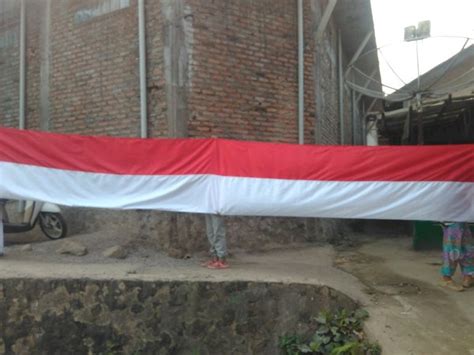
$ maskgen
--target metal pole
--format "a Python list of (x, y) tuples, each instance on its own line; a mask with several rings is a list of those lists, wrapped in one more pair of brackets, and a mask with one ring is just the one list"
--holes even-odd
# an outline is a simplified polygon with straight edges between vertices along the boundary
[(361, 109), (362, 115), (361, 115), (363, 119), (362, 120), (362, 145), (367, 145), (367, 120), (365, 108), (365, 103), (363, 99), (362, 103), (362, 107)]
[(20, 5), (20, 36), (19, 71), (19, 129), (25, 129), (26, 125), (25, 114), (25, 92), (26, 70), (26, 55), (25, 51), (26, 33), (25, 8), (25, 1), (21, 0)]
[(419, 92), (421, 86), (420, 77), (419, 61), (418, 44), (418, 40), (415, 41), (416, 46), (416, 50), (417, 68), (417, 88)]
[(140, 86), (140, 134), (141, 138), (147, 138), (148, 134), (147, 129), (147, 104), (146, 71), (146, 54), (145, 31), (145, 9), (144, 0), (138, 0), (138, 9), (139, 43), (139, 64)]
[(375, 32), (371, 31), (369, 32), (368, 32), (363, 40), (359, 46), (351, 59), (348, 64), (347, 67), (345, 74), (346, 75), (347, 75), (349, 71), (351, 66), (356, 62), (362, 53), (362, 52), (366, 46), (373, 35), (373, 33)]
[(304, 144), (304, 35), (303, 22), (304, 17), (303, 12), (303, 0), (298, 0), (298, 61), (298, 144)]
[(417, 145), (423, 145), (424, 143), (423, 121), (422, 113), (421, 112), (417, 112)]
[(357, 131), (356, 110), (356, 106), (355, 91), (351, 89), (351, 106), (352, 110), (351, 110), (352, 130), (352, 144), (354, 145), (359, 144), (359, 141), (356, 136), (357, 136)]
[(377, 99), (375, 98), (373, 98), (367, 110), (367, 112), (371, 112), (377, 101)]
[(339, 30), (338, 37), (338, 65), (339, 87), (339, 113), (340, 135), (340, 143), (342, 146), (345, 142), (344, 135), (345, 134), (344, 129), (344, 81), (343, 74), (342, 51), (342, 43), (341, 34)]

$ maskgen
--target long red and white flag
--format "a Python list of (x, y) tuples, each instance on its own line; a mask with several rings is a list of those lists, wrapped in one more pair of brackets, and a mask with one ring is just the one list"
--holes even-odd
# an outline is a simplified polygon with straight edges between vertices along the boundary
[(151, 209), (171, 211), (231, 215), (316, 217), (421, 220), (474, 221), (474, 145), (426, 146), (384, 146), (380, 147), (295, 145), (238, 141), (218, 139), (137, 139), (65, 135), (1, 128), (0, 133), (0, 198), (22, 199), (44, 201), (70, 206), (122, 209)]

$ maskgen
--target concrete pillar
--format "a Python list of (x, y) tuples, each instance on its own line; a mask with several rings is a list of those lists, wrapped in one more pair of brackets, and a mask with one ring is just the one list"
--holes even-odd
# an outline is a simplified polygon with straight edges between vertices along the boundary
[(168, 112), (168, 128), (170, 137), (187, 137), (187, 131), (188, 115), (189, 115), (187, 102), (188, 92), (191, 86), (191, 73), (189, 63), (192, 58), (192, 47), (193, 43), (192, 32), (192, 21), (191, 10), (189, 6), (185, 6), (184, 0), (161, 0), (161, 6), (163, 13), (165, 23), (164, 30), (164, 64), (166, 87), (166, 93)]
[[(187, 103), (188, 97), (188, 92), (191, 88), (192, 72), (190, 68), (190, 62), (192, 58), (193, 35), (192, 26), (192, 17), (191, 8), (185, 4), (185, 0), (161, 0), (160, 3), (164, 19), (164, 69), (167, 107), (168, 129), (168, 137), (186, 137), (188, 134), (188, 120), (189, 112)], [(192, 224), (196, 217), (190, 214), (182, 213), (174, 213), (170, 215), (170, 246), (177, 246), (182, 245), (181, 241), (188, 238), (188, 226)], [(202, 237), (206, 238), (204, 232)]]

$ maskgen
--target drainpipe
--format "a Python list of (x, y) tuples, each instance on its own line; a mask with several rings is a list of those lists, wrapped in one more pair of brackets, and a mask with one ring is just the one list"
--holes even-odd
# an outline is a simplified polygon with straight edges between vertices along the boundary
[(138, 15), (139, 37), (139, 65), (140, 87), (140, 138), (147, 138), (148, 134), (147, 129), (147, 99), (146, 76), (146, 54), (145, 31), (145, 7), (144, 0), (138, 0)]
[[(26, 80), (26, 53), (25, 49), (26, 45), (26, 17), (25, 0), (20, 0), (20, 36), (19, 43), (20, 47), (19, 60), (19, 129), (23, 130), (26, 128), (25, 107), (25, 102), (26, 94), (25, 96)], [(17, 210), (19, 213), (23, 213), (25, 206), (25, 201), (18, 201)], [(1, 247), (3, 252), (3, 239)]]
[(357, 136), (357, 122), (358, 122), (356, 117), (357, 113), (356, 111), (357, 107), (357, 102), (355, 96), (355, 91), (351, 89), (351, 111), (352, 131), (352, 145), (356, 145), (360, 144), (360, 141)]
[(362, 145), (367, 145), (367, 120), (365, 106), (365, 102), (366, 101), (362, 100), (362, 106), (361, 111), (362, 113), (361, 117), (363, 117), (362, 122)]
[(19, 70), (19, 129), (25, 129), (26, 125), (25, 114), (25, 92), (26, 70), (26, 57), (25, 48), (26, 32), (25, 9), (25, 1), (21, 0), (20, 5), (20, 37)]
[(297, 0), (298, 16), (298, 144), (304, 144), (304, 38), (303, 21), (304, 17), (303, 12), (303, 0)]
[(339, 30), (338, 37), (338, 66), (339, 88), (339, 107), (338, 114), (339, 112), (340, 135), (340, 143), (342, 146), (345, 142), (344, 137), (345, 132), (344, 131), (344, 84), (343, 73), (342, 50), (342, 44), (341, 33)]

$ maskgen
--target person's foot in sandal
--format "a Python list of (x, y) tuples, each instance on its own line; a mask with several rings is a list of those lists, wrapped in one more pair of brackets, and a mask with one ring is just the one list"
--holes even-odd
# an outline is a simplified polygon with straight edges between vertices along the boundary
[(461, 292), (464, 291), (464, 287), (462, 286), (457, 285), (451, 278), (444, 277), (441, 282), (441, 286), (457, 292)]

